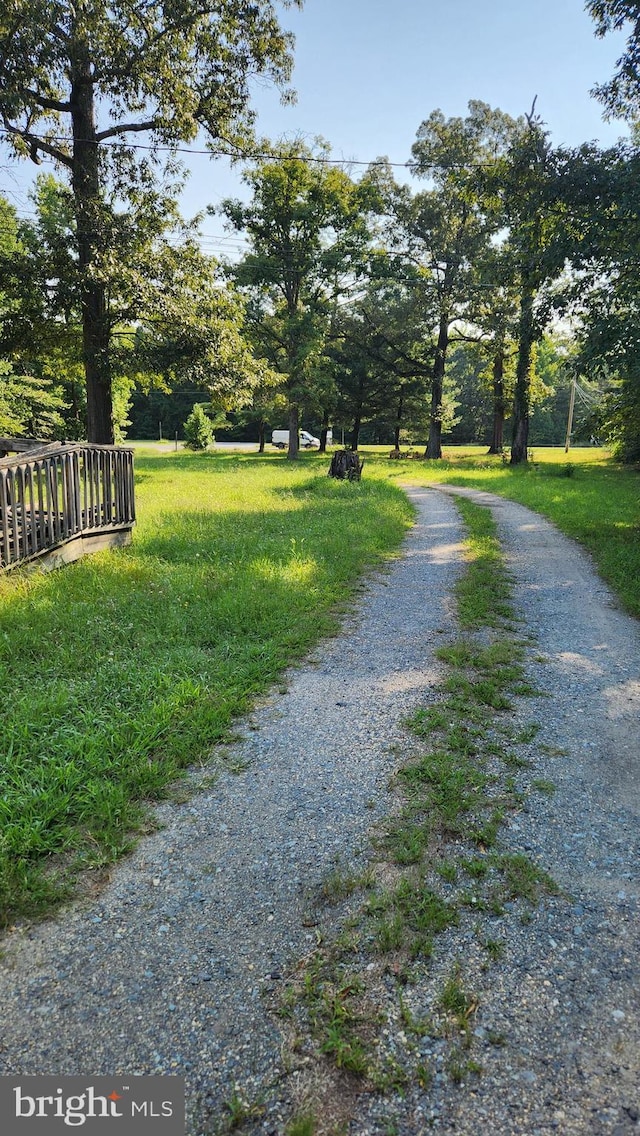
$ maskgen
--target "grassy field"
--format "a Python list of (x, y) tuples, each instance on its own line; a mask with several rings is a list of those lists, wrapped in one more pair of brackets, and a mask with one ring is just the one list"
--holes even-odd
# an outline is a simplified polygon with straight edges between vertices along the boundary
[(55, 573), (12, 574), (0, 579), (0, 667), (3, 695), (3, 761), (0, 773), (0, 924), (45, 908), (65, 894), (78, 867), (104, 865), (122, 853), (146, 823), (146, 803), (161, 796), (183, 766), (206, 758), (242, 711), (321, 636), (330, 634), (362, 571), (398, 549), (412, 512), (396, 481), (447, 481), (479, 487), (514, 498), (547, 515), (587, 547), (630, 611), (640, 616), (640, 480), (637, 472), (620, 470), (599, 451), (539, 451), (530, 467), (514, 470), (478, 450), (458, 450), (441, 462), (388, 461), (388, 450), (368, 451), (361, 484), (337, 483), (326, 477), (328, 458), (306, 453), (294, 466), (283, 455), (163, 453), (141, 446), (136, 454), (138, 523), (131, 548), (90, 557)]
[(224, 737), (232, 720), (293, 661), (336, 626), (336, 609), (344, 602), (361, 572), (397, 548), (412, 516), (403, 493), (381, 478), (356, 486), (329, 480), (319, 466), (306, 458), (293, 467), (280, 457), (166, 455), (136, 459), (138, 524), (131, 549), (89, 557), (53, 574), (12, 575), (0, 580), (0, 666), (2, 678), (4, 760), (0, 777), (0, 903), (2, 923), (45, 906), (65, 891), (65, 879), (80, 865), (100, 865), (120, 855), (144, 820), (143, 802), (157, 798), (182, 766), (206, 757), (214, 743)]

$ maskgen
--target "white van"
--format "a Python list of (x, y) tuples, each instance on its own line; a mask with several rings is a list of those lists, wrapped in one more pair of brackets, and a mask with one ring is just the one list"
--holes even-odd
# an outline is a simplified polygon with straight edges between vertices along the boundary
[[(272, 433), (272, 445), (277, 448), (282, 449), (287, 448), (289, 444), (289, 430), (274, 430)], [(304, 430), (300, 430), (299, 437), (300, 447), (306, 449), (320, 446), (320, 439), (312, 435)], [(332, 445), (332, 432), (330, 429), (327, 434), (327, 445)]]

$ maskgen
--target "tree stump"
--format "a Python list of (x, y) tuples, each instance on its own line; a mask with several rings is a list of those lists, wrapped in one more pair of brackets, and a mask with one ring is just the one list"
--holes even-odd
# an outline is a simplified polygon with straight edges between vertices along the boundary
[(328, 476), (340, 479), (347, 479), (351, 481), (360, 481), (364, 460), (360, 460), (357, 453), (347, 450), (337, 451), (333, 454), (328, 472)]

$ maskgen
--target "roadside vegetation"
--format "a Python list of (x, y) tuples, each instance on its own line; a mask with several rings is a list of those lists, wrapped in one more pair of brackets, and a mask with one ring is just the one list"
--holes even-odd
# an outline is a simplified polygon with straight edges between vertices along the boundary
[[(516, 469), (474, 448), (446, 453), (441, 461), (388, 460), (388, 452), (366, 452), (365, 477), (357, 485), (326, 478), (327, 460), (308, 453), (292, 464), (281, 455), (157, 453), (141, 448), (137, 456), (138, 523), (131, 548), (90, 557), (55, 573), (16, 572), (0, 579), (0, 660), (6, 757), (0, 781), (0, 900), (3, 926), (49, 909), (103, 869), (153, 824), (149, 804), (174, 790), (182, 769), (200, 762), (212, 778), (219, 768), (215, 745), (229, 736), (235, 720), (322, 636), (331, 635), (363, 572), (396, 552), (413, 514), (396, 481), (461, 483), (509, 496), (545, 514), (588, 549), (629, 610), (640, 615), (640, 561), (638, 473), (618, 466), (600, 451), (542, 452)], [(526, 749), (536, 730), (513, 732), (513, 705), (530, 694), (522, 669), (526, 647), (511, 605), (509, 579), (489, 511), (460, 501), (469, 536), (469, 565), (457, 588), (457, 622), (437, 652), (445, 673), (438, 697), (411, 720), (417, 750), (399, 771), (394, 787), (400, 806), (375, 840), (373, 867), (354, 876), (340, 870), (327, 881), (320, 904), (347, 904), (352, 913), (335, 944), (321, 945), (294, 977), (280, 1011), (292, 1024), (292, 1063), (298, 1051), (381, 1093), (396, 1091), (412, 1078), (427, 1085), (432, 1072), (420, 1057), (419, 1037), (448, 1038), (448, 1075), (455, 1081), (481, 1074), (470, 1027), (480, 1003), (458, 961), (447, 968), (427, 1012), (413, 1000), (411, 983), (437, 951), (440, 937), (471, 917), (489, 921), (517, 903), (520, 916), (556, 885), (535, 863), (502, 847), (501, 826), (529, 792), (553, 793), (552, 782), (527, 779)], [(387, 1051), (382, 1020), (376, 1008), (375, 980), (398, 983), (398, 1026), (411, 1041), (403, 1054)], [(506, 945), (483, 924), (477, 937), (488, 965), (501, 959)], [(314, 1132), (313, 1112), (300, 1116), (303, 1131)]]
[(450, 481), (504, 494), (542, 512), (591, 551), (599, 568), (631, 613), (640, 615), (640, 506), (637, 471), (616, 465), (600, 449), (534, 452), (532, 462), (515, 469), (475, 447), (448, 452), (440, 462), (388, 461), (388, 451), (367, 451), (364, 481), (356, 486), (326, 478), (327, 459), (307, 454), (295, 465), (279, 455), (158, 453), (146, 448), (137, 453), (138, 524), (131, 549), (90, 557), (55, 574), (15, 573), (0, 579), (0, 666), (2, 675), (5, 752), (0, 793), (0, 907), (4, 926), (20, 915), (35, 915), (72, 892), (78, 869), (102, 867), (122, 854), (149, 824), (148, 803), (162, 796), (186, 765), (206, 760), (240, 713), (319, 638), (334, 631), (338, 613), (362, 571), (397, 549), (412, 513), (394, 481)]

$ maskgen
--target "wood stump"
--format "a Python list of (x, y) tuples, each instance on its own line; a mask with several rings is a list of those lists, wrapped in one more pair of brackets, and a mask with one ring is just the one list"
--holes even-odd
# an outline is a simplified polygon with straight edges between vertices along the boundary
[(340, 479), (347, 479), (351, 481), (360, 481), (364, 460), (361, 461), (356, 452), (345, 450), (337, 451), (333, 454), (328, 472), (328, 476)]

